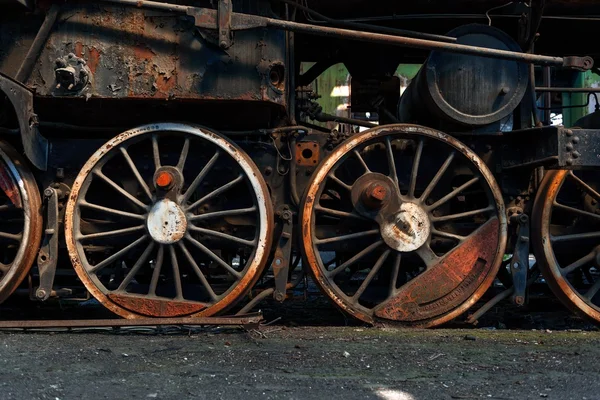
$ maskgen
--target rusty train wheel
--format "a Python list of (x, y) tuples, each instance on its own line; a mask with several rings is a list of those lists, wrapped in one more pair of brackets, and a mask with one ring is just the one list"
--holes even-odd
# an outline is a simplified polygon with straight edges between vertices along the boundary
[(41, 213), (41, 199), (35, 179), (24, 161), (14, 149), (6, 143), (0, 142), (0, 300), (1, 304), (21, 283), (29, 271), (37, 255), (41, 240), (43, 219)]
[(97, 151), (85, 165), (73, 185), (66, 211), (66, 240), (70, 256), (79, 277), (93, 296), (109, 309), (125, 318), (148, 317), (208, 316), (227, 309), (244, 296), (256, 281), (264, 268), (270, 247), (273, 214), (268, 189), (258, 170), (246, 153), (230, 141), (204, 128), (184, 124), (162, 123), (140, 127), (118, 135)]
[(489, 170), (473, 152), (456, 139), (437, 131), (414, 125), (390, 125), (372, 129), (356, 135), (338, 147), (318, 168), (305, 192), (302, 208), (302, 233), (305, 258), (319, 286), (337, 305), (350, 314), (368, 323), (387, 322), (410, 326), (431, 327), (453, 319), (474, 304), (491, 284), (500, 266), (506, 245), (506, 218), (501, 194)]
[(533, 212), (533, 226), (535, 255), (544, 277), (555, 294), (569, 309), (600, 323), (600, 178), (598, 171), (578, 171), (556, 170), (547, 173), (537, 194)]

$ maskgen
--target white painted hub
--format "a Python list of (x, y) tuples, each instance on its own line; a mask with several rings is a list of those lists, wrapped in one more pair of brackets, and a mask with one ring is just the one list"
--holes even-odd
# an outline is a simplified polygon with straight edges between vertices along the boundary
[(174, 202), (167, 199), (163, 199), (155, 204), (150, 211), (147, 221), (147, 226), (150, 236), (157, 242), (163, 244), (170, 244), (175, 243), (182, 239), (186, 232), (187, 228), (187, 222), (186, 217), (182, 209)]
[(428, 216), (425, 210), (418, 205), (413, 203), (402, 203), (398, 212), (389, 220), (381, 224), (381, 233), (383, 238), (387, 245), (396, 250), (402, 252), (411, 252), (421, 247), (427, 240), (430, 234), (431, 228), (431, 224)]

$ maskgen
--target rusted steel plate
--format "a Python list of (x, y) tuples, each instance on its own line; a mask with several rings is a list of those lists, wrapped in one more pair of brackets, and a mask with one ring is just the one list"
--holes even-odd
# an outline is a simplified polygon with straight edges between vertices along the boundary
[(191, 302), (179, 301), (171, 299), (161, 299), (144, 297), (140, 297), (133, 295), (128, 295), (108, 294), (109, 299), (119, 305), (142, 315), (154, 317), (171, 317), (183, 315), (189, 315), (197, 313), (206, 308), (204, 304)]
[[(282, 88), (271, 83), (269, 76), (272, 67), (285, 65), (285, 32), (272, 29), (265, 29), (235, 32), (234, 43), (227, 51), (218, 47), (215, 32), (196, 29), (192, 19), (167, 12), (129, 7), (89, 5), (65, 5), (40, 57), (28, 85), (35, 88), (37, 94), (43, 96), (53, 95), (101, 98), (187, 99), (208, 100), (239, 100), (268, 102), (284, 106), (286, 96)], [(82, 90), (69, 93), (56, 88), (55, 73), (55, 61), (70, 54), (84, 59), (90, 72), (90, 83)]]
[(493, 218), (483, 226), (475, 233), (436, 264), (404, 286), (396, 296), (380, 306), (375, 312), (376, 316), (397, 321), (416, 321), (436, 317), (452, 310), (467, 300), (481, 284), (493, 266), (493, 262), (496, 255), (499, 238), (498, 234), (499, 222), (497, 218)]
[(13, 179), (9, 170), (6, 164), (0, 159), (0, 188), (11, 202), (16, 208), (21, 209), (22, 207), (22, 202), (21, 197), (18, 186)]

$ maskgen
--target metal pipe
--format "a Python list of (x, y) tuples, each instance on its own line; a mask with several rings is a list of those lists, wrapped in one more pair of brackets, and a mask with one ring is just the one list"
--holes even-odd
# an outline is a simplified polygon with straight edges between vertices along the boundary
[(335, 28), (317, 26), (292, 22), (269, 18), (266, 18), (267, 25), (278, 28), (290, 30), (296, 32), (326, 37), (348, 39), (354, 39), (354, 40), (428, 50), (446, 51), (454, 53), (479, 56), (545, 65), (564, 66), (566, 58), (539, 55), (487, 48), (451, 43), (438, 42), (429, 40), (397, 36)]
[(379, 126), (379, 125), (372, 123), (356, 119), (349, 118), (337, 116), (332, 115), (320, 112), (315, 115), (314, 119), (320, 122), (334, 122), (345, 123), (360, 126), (371, 128)]
[(60, 5), (53, 4), (50, 8), (36, 36), (14, 79), (24, 84), (31, 74), (42, 49), (46, 43), (51, 30), (55, 23), (60, 9)]
[[(550, 125), (551, 121), (550, 122), (551, 116), (551, 93), (547, 92), (543, 95), (543, 101), (544, 107), (539, 109), (543, 110), (543, 116), (544, 114), (543, 121), (545, 125)], [(551, 86), (551, 74), (550, 67), (547, 66), (543, 68), (543, 84), (546, 88)]]
[(578, 88), (556, 87), (536, 87), (535, 90), (536, 92), (545, 93), (600, 93), (600, 87), (598, 88), (589, 87), (583, 88)]

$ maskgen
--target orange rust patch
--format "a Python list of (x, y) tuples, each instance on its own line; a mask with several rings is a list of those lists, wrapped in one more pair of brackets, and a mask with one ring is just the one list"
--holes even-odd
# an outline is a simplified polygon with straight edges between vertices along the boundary
[(75, 55), (78, 57), (82, 57), (83, 51), (83, 43), (78, 41), (78, 42), (75, 43)]
[(96, 71), (100, 58), (100, 54), (101, 54), (99, 50), (92, 46), (93, 47), (89, 47), (87, 64), (91, 71), (93, 75)]
[(134, 55), (136, 59), (141, 61), (146, 60), (151, 60), (154, 56), (155, 54), (149, 47), (141, 45), (138, 45), (134, 47)]
[(153, 317), (172, 317), (190, 315), (198, 312), (206, 308), (204, 304), (189, 302), (179, 301), (171, 299), (154, 299), (128, 295), (109, 294), (108, 298), (115, 303), (138, 314)]
[(437, 317), (458, 307), (472, 295), (485, 279), (495, 259), (498, 243), (499, 220), (495, 218), (481, 227), (478, 232), (449, 253), (438, 263), (402, 287), (395, 297), (381, 306), (375, 313), (378, 317), (398, 321), (413, 322)]

